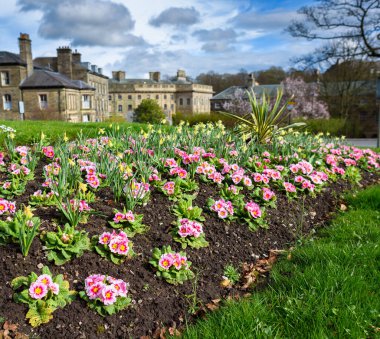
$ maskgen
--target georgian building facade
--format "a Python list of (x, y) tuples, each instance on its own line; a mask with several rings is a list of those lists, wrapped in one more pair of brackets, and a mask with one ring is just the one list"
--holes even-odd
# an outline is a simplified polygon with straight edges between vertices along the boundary
[(129, 120), (133, 120), (133, 113), (143, 99), (152, 99), (156, 100), (163, 110), (166, 115), (170, 117), (177, 112), (188, 114), (206, 113), (210, 113), (210, 99), (214, 93), (211, 86), (198, 84), (187, 80), (185, 71), (179, 70), (176, 77), (172, 80), (161, 80), (160, 72), (149, 72), (149, 79), (127, 79), (124, 71), (116, 71), (112, 72), (112, 78), (109, 82), (109, 97), (110, 111), (116, 114), (125, 116)]

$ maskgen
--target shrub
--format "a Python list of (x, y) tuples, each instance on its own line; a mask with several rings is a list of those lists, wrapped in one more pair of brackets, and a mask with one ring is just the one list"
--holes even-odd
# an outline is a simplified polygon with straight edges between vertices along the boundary
[(151, 99), (144, 99), (136, 109), (135, 112), (134, 117), (134, 121), (144, 123), (156, 123), (156, 124), (160, 123), (165, 119), (165, 115), (162, 110), (158, 103), (155, 100)]

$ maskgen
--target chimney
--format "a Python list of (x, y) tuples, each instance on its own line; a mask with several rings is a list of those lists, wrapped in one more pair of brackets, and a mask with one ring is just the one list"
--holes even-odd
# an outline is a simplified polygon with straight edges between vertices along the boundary
[(156, 82), (159, 82), (160, 80), (160, 72), (156, 72), (158, 71), (154, 72), (149, 72), (149, 78), (152, 80)]
[(30, 76), (33, 72), (33, 61), (32, 56), (31, 41), (28, 34), (22, 33), (20, 33), (19, 42), (20, 58), (26, 63), (27, 71), (27, 76)]
[(98, 72), (98, 68), (97, 65), (91, 65), (91, 68), (92, 72), (98, 73), (96, 72)]
[(125, 80), (125, 75), (127, 74), (123, 71), (112, 71), (112, 76), (113, 80), (122, 81), (120, 80)]
[(66, 76), (71, 79), (72, 79), (72, 50), (67, 46), (63, 47), (59, 47), (57, 50), (57, 60), (58, 72)]
[(81, 53), (79, 53), (76, 49), (73, 54), (72, 52), (72, 62), (76, 64), (82, 63), (81, 62)]
[(249, 75), (248, 73), (247, 81), (246, 85), (248, 88), (256, 86), (258, 84), (255, 79), (254, 73), (250, 73)]
[(98, 72), (99, 74), (103, 74), (103, 69), (99, 67), (98, 68)]
[(180, 81), (186, 81), (186, 72), (183, 70), (178, 70), (177, 73), (177, 80)]

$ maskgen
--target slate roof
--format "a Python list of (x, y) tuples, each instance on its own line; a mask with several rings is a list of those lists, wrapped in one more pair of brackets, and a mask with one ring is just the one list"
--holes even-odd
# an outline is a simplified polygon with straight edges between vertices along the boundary
[(68, 88), (81, 90), (84, 89), (90, 89), (94, 90), (95, 89), (82, 81), (78, 80), (71, 80), (67, 77), (59, 73), (54, 72), (45, 70), (35, 70), (32, 75), (23, 80), (20, 86), (21, 89), (42, 88)]
[(163, 80), (157, 81), (150, 79), (137, 79), (129, 78), (127, 79), (121, 80), (111, 79), (109, 80), (113, 83), (126, 84), (144, 84), (142, 83), (151, 84), (193, 84), (193, 82), (181, 80), (173, 80), (175, 81), (169, 80)]
[(21, 65), (26, 66), (26, 63), (22, 60), (18, 54), (13, 53), (5, 51), (0, 51), (0, 65)]
[(253, 89), (255, 95), (260, 96), (265, 92), (266, 94), (271, 95), (271, 96), (276, 95), (277, 89), (282, 88), (282, 84), (276, 84), (272, 85), (256, 85), (252, 87), (242, 86), (232, 86), (217, 94), (210, 99), (213, 100), (229, 100), (233, 99), (235, 92), (235, 91), (239, 89), (244, 91), (244, 93), (243, 97), (247, 99), (248, 99), (248, 97), (246, 93), (246, 90)]

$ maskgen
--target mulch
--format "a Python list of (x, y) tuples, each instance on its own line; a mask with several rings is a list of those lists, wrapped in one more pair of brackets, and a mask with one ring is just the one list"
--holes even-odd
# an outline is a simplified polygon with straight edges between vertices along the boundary
[[(117, 266), (90, 251), (85, 252), (81, 258), (75, 259), (59, 267), (47, 261), (40, 239), (36, 237), (27, 258), (22, 256), (17, 245), (0, 246), (0, 316), (14, 324), (19, 324), (19, 331), (35, 337), (46, 338), (121, 338), (147, 336), (154, 336), (156, 330), (164, 327), (179, 328), (186, 322), (192, 322), (197, 316), (189, 313), (193, 300), (190, 295), (196, 294), (197, 306), (208, 304), (213, 300), (246, 293), (238, 287), (228, 289), (221, 286), (224, 267), (228, 264), (238, 267), (244, 262), (253, 263), (259, 258), (267, 256), (270, 250), (290, 248), (301, 234), (307, 234), (326, 225), (342, 201), (341, 193), (353, 189), (352, 185), (346, 182), (340, 181), (327, 186), (316, 198), (309, 197), (290, 201), (283, 195), (278, 193), (278, 208), (268, 210), (267, 216), (269, 230), (261, 229), (252, 233), (245, 224), (234, 222), (226, 223), (206, 210), (206, 201), (209, 197), (218, 198), (215, 186), (199, 182), (200, 189), (194, 205), (204, 208), (204, 228), (209, 247), (198, 249), (187, 248), (186, 252), (197, 278), (178, 286), (174, 286), (157, 277), (148, 262), (153, 248), (170, 244), (174, 250), (180, 250), (180, 244), (173, 241), (169, 231), (175, 217), (171, 210), (173, 203), (160, 193), (153, 191), (147, 205), (138, 207), (135, 212), (144, 214), (143, 222), (151, 228), (146, 234), (136, 236), (132, 239), (137, 256)], [(133, 300), (132, 306), (118, 314), (104, 318), (88, 308), (85, 302), (78, 297), (73, 303), (54, 312), (52, 321), (35, 329), (31, 328), (25, 321), (27, 306), (13, 302), (10, 281), (19, 275), (28, 275), (31, 271), (38, 272), (37, 264), (48, 265), (54, 274), (62, 274), (69, 280), (71, 289), (82, 290), (84, 286), (84, 280), (88, 275), (98, 273), (106, 274), (123, 279), (130, 283), (130, 295)], [(114, 208), (121, 209), (121, 205), (114, 202), (112, 192), (106, 187), (97, 192), (98, 201), (89, 205), (100, 213), (90, 217), (87, 224), (80, 224), (78, 227), (87, 231), (91, 236), (111, 229), (108, 225), (108, 221), (112, 220)], [(35, 212), (42, 220), (41, 230), (54, 230), (54, 219), (59, 223), (60, 214), (54, 207), (38, 208)], [(26, 193), (15, 199), (18, 206), (26, 204), (30, 195), (37, 190), (42, 179), (28, 183)], [(364, 172), (361, 184), (363, 187), (379, 182), (379, 175)]]

